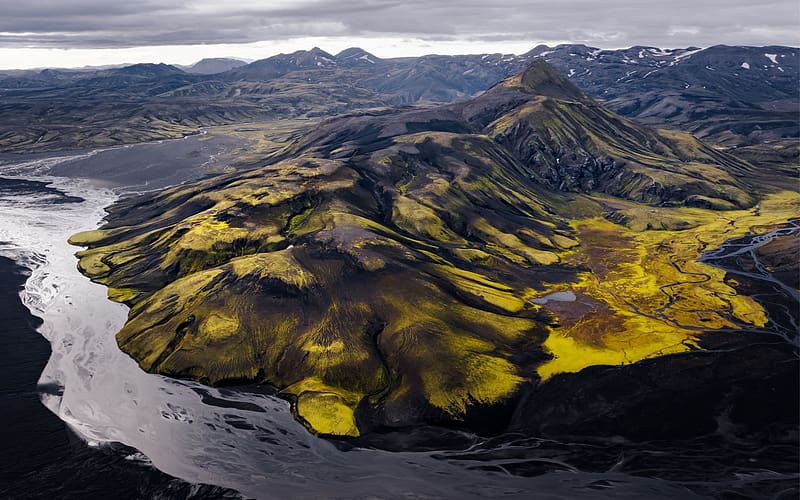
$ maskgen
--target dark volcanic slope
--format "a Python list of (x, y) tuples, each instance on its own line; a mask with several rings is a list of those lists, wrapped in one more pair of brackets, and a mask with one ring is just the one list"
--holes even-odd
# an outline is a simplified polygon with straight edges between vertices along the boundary
[[(213, 383), (246, 379), (271, 384), (292, 400), (297, 417), (317, 433), (352, 436), (377, 429), (431, 423), (464, 425), (485, 431), (504, 425), (502, 416), (526, 385), (538, 382), (537, 368), (553, 357), (542, 346), (555, 317), (531, 300), (546, 284), (576, 281), (581, 268), (567, 262), (579, 243), (576, 228), (560, 215), (574, 192), (602, 192), (645, 203), (741, 208), (755, 202), (734, 175), (744, 175), (749, 166), (712, 150), (688, 135), (658, 133), (635, 125), (602, 108), (545, 63), (538, 62), (473, 101), (436, 109), (362, 114), (327, 121), (263, 167), (241, 174), (224, 176), (122, 202), (111, 210), (106, 228), (74, 236), (72, 242), (92, 247), (79, 254), (81, 270), (110, 287), (109, 296), (132, 305), (128, 323), (117, 337), (121, 348), (136, 358), (144, 369)], [(650, 356), (674, 347), (663, 345), (632, 350), (630, 356)], [(748, 311), (749, 305), (737, 308), (734, 317)]]

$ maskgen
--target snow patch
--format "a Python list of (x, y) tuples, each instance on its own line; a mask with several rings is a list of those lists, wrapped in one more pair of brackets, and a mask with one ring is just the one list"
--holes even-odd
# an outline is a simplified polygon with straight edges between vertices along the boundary
[(627, 71), (624, 77), (621, 77), (616, 80), (616, 82), (619, 82), (625, 79), (630, 77), (634, 74), (638, 72), (638, 70), (635, 70), (631, 71)]
[(662, 49), (658, 48), (649, 48), (648, 51), (650, 52), (652, 56), (657, 57), (666, 57), (671, 56), (673, 51), (666, 51)]
[(674, 66), (674, 65), (679, 63), (681, 60), (686, 59), (697, 53), (705, 49), (696, 49), (698, 50), (688, 51), (683, 53), (678, 55), (679, 56), (675, 56), (672, 62), (670, 62), (669, 66)]

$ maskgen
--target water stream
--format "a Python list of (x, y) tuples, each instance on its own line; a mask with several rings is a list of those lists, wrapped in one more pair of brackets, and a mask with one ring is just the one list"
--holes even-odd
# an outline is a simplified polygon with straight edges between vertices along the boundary
[[(114, 336), (126, 321), (127, 307), (107, 300), (105, 287), (90, 282), (77, 271), (74, 254), (78, 249), (65, 243), (70, 234), (98, 226), (104, 215), (104, 208), (118, 198), (118, 193), (81, 179), (48, 176), (49, 169), (61, 161), (79, 161), (78, 157), (65, 156), (0, 166), (0, 177), (48, 182), (67, 202), (58, 202), (53, 192), (0, 192), (0, 255), (10, 257), (33, 271), (21, 296), (26, 306), (44, 321), (38, 331), (51, 343), (52, 355), (39, 380), (44, 404), (94, 447), (119, 442), (138, 451), (128, 458), (145, 462), (170, 475), (192, 483), (205, 483), (231, 488), (251, 498), (593, 498), (690, 498), (695, 496), (679, 482), (636, 476), (612, 469), (601, 472), (586, 472), (565, 463), (532, 478), (508, 474), (508, 458), (497, 452), (478, 463), (462, 459), (465, 450), (430, 452), (390, 452), (366, 449), (344, 451), (328, 441), (314, 437), (291, 417), (288, 402), (257, 391), (218, 389), (143, 372), (134, 361), (118, 349)], [(525, 447), (543, 447), (543, 442), (529, 439)], [(487, 450), (484, 442), (474, 450)]]

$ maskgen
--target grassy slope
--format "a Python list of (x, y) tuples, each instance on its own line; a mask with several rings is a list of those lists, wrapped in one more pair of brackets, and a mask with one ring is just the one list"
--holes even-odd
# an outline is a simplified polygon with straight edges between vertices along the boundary
[[(694, 262), (703, 250), (726, 239), (788, 219), (799, 207), (796, 193), (773, 194), (762, 200), (758, 217), (745, 208), (755, 202), (750, 189), (734, 178), (749, 166), (719, 154), (686, 136), (644, 130), (603, 110), (541, 65), (531, 74), (510, 81), (471, 103), (427, 111), (367, 113), (326, 122), (259, 169), (215, 178), (116, 204), (104, 229), (74, 236), (72, 242), (89, 248), (79, 253), (81, 269), (96, 281), (109, 285), (109, 296), (132, 305), (128, 323), (118, 335), (119, 344), (147, 370), (212, 382), (248, 380), (271, 384), (294, 402), (295, 415), (315, 432), (352, 437), (378, 428), (440, 423), (486, 430), (503, 423), (483, 410), (508, 406), (523, 388), (563, 371), (576, 371), (593, 364), (618, 364), (695, 348), (705, 331), (762, 326), (766, 317), (757, 302), (737, 295), (718, 270)], [(531, 300), (562, 289), (576, 292), (576, 303), (536, 305)], [(584, 157), (572, 170), (561, 171), (548, 158)], [(564, 185), (565, 176), (576, 172), (594, 184)], [(601, 164), (607, 155), (616, 159), (610, 171), (584, 169)], [(690, 205), (739, 209), (722, 213)], [(676, 189), (686, 185), (690, 176), (696, 191)]]

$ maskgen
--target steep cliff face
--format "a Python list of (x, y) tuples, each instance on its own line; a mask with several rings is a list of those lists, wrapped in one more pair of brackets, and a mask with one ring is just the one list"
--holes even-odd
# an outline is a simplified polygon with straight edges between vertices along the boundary
[[(356, 436), (376, 430), (425, 424), (464, 426), (483, 432), (500, 429), (522, 393), (556, 373), (577, 371), (594, 364), (619, 364), (691, 349), (703, 331), (765, 324), (763, 311), (751, 298), (738, 296), (724, 281), (724, 274), (693, 262), (703, 248), (747, 230), (747, 224), (724, 226), (717, 215), (692, 206), (736, 209), (729, 218), (747, 217), (753, 200), (737, 177), (749, 166), (717, 153), (686, 135), (661, 133), (635, 126), (599, 106), (542, 62), (472, 101), (437, 109), (362, 114), (330, 120), (254, 170), (222, 176), (123, 201), (112, 208), (104, 229), (74, 236), (72, 243), (90, 247), (79, 253), (81, 269), (94, 280), (109, 286), (109, 296), (132, 306), (127, 324), (117, 336), (120, 346), (146, 370), (215, 383), (247, 380), (271, 385), (292, 401), (296, 416), (312, 430), (325, 435)], [(779, 221), (797, 199), (787, 196), (761, 205), (762, 220)], [(546, 299), (551, 292), (573, 290), (573, 308)], [(632, 228), (647, 218), (647, 224), (665, 220), (664, 231), (642, 232)], [(604, 213), (623, 214), (626, 227), (601, 219)]]

